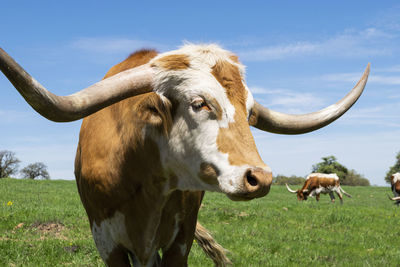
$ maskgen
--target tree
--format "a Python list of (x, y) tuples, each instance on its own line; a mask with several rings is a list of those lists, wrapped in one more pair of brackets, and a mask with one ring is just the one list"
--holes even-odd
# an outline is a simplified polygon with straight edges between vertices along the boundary
[(312, 166), (312, 172), (323, 173), (329, 174), (330, 173), (335, 173), (339, 176), (341, 180), (345, 180), (348, 174), (348, 169), (337, 161), (336, 157), (332, 156), (328, 156), (326, 157), (322, 157), (323, 161)]
[(332, 173), (336, 173), (339, 177), (342, 185), (363, 186), (370, 186), (370, 181), (360, 174), (359, 174), (353, 169), (349, 170), (348, 168), (341, 164), (337, 160), (335, 156), (331, 156), (321, 158), (323, 161), (312, 166), (312, 172), (325, 173), (327, 174)]
[(22, 169), (21, 172), (23, 176), (23, 178), (32, 179), (39, 178), (47, 180), (51, 178), (50, 177), (49, 174), (47, 170), (47, 166), (44, 163), (40, 162), (35, 162), (37, 163), (30, 164)]
[(20, 160), (15, 157), (15, 153), (10, 151), (4, 150), (0, 152), (0, 178), (4, 178), (9, 177), (14, 174), (17, 173)]
[(388, 172), (386, 173), (385, 180), (388, 183), (392, 182), (391, 181), (391, 175), (397, 172), (400, 172), (400, 153), (399, 151), (396, 157), (396, 161), (395, 164), (391, 167), (390, 168)]

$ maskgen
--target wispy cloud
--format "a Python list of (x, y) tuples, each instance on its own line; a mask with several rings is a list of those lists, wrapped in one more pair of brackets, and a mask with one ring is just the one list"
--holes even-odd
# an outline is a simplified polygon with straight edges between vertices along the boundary
[(309, 54), (314, 53), (318, 50), (320, 45), (315, 43), (303, 42), (295, 42), (297, 43), (274, 46), (265, 47), (256, 49), (251, 51), (247, 51), (239, 52), (241, 59), (249, 61), (265, 61), (281, 59), (283, 58)]
[(1, 122), (4, 123), (20, 123), (28, 120), (32, 120), (34, 116), (33, 117), (33, 112), (27, 112), (16, 110), (0, 110), (0, 114)]
[(255, 86), (250, 88), (250, 90), (254, 95), (257, 100), (262, 104), (268, 107), (283, 110), (286, 112), (295, 114), (298, 113), (303, 113), (312, 111), (320, 107), (326, 103), (322, 98), (306, 92), (297, 92), (290, 90), (278, 88), (274, 89), (259, 87)]
[[(360, 78), (360, 74), (358, 73), (333, 73), (335, 74), (330, 74), (322, 75), (321, 78), (322, 80), (332, 82), (352, 82), (356, 81)], [(369, 77), (368, 79), (368, 83), (373, 83), (385, 85), (400, 85), (400, 75), (376, 75), (372, 73)]]
[(362, 126), (383, 127), (389, 129), (400, 129), (399, 114), (393, 111), (400, 109), (400, 102), (395, 102), (391, 103), (379, 104), (373, 106), (365, 107), (360, 107), (356, 109), (358, 110), (353, 110), (346, 115), (339, 123), (347, 125), (356, 126)]
[(376, 75), (372, 75), (370, 79), (371, 84), (372, 83), (376, 83), (390, 85), (400, 85), (400, 76), (386, 76)]
[(392, 48), (389, 46), (382, 45), (387, 40), (394, 38), (394, 35), (375, 28), (368, 28), (361, 31), (347, 30), (336, 36), (325, 40), (315, 41), (296, 41), (292, 43), (264, 47), (254, 48), (244, 51), (238, 53), (243, 60), (252, 61), (266, 61), (283, 59), (292, 57), (324, 55), (327, 56), (346, 56), (355, 57), (359, 56), (384, 55), (392, 53)]
[(392, 66), (383, 68), (374, 68), (374, 72), (387, 72), (391, 73), (396, 72), (400, 72), (400, 65), (394, 65), (396, 66)]
[(374, 25), (374, 27), (378, 27), (384, 29), (397, 32), (400, 31), (400, 5), (396, 5), (398, 6), (392, 6), (388, 9), (380, 10), (379, 12), (372, 21), (372, 25)]

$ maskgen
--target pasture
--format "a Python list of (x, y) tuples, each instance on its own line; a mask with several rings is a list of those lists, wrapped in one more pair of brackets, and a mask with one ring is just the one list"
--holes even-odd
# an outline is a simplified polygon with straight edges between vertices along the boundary
[[(273, 186), (267, 197), (247, 202), (232, 202), (225, 195), (214, 193), (207, 193), (200, 211), (199, 221), (212, 232), (214, 237), (222, 246), (231, 251), (229, 255), (235, 266), (398, 266), (400, 259), (400, 228), (398, 227), (400, 218), (400, 207), (396, 207), (386, 196), (391, 193), (389, 187), (343, 187), (353, 198), (344, 197), (344, 204), (337, 203), (331, 204), (327, 195), (322, 195), (319, 204), (313, 199), (303, 202), (298, 202), (295, 195), (289, 193), (284, 186)], [(92, 239), (85, 212), (80, 202), (76, 187), (75, 181), (41, 181), (6, 179), (0, 179), (0, 266), (103, 266)], [(212, 262), (208, 259), (198, 246), (194, 243), (189, 260), (189, 266), (212, 266)]]

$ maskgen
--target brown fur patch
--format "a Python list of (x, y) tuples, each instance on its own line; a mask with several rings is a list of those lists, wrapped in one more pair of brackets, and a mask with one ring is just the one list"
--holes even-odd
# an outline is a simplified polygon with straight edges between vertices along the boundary
[(325, 187), (332, 186), (336, 186), (340, 185), (340, 181), (333, 178), (329, 178), (313, 177), (309, 177), (311, 178), (307, 179), (301, 190), (302, 191), (306, 189), (307, 189), (310, 191), (311, 191), (320, 186)]
[(190, 61), (188, 56), (183, 54), (179, 54), (175, 55), (168, 55), (160, 58), (156, 60), (153, 64), (157, 66), (161, 67), (167, 70), (181, 70), (186, 69), (190, 67)]
[(114, 75), (120, 72), (139, 66), (143, 65), (147, 63), (159, 53), (155, 50), (149, 49), (143, 49), (131, 54), (127, 59), (118, 64), (117, 64), (110, 69), (104, 77), (104, 79)]
[(397, 182), (393, 184), (393, 186), (396, 192), (400, 194), (400, 181), (397, 181)]
[(217, 177), (219, 176), (219, 172), (218, 170), (213, 164), (202, 162), (200, 165), (200, 170), (198, 174), (198, 175), (202, 181), (208, 184), (213, 185), (217, 185), (218, 183)]
[(247, 92), (242, 82), (242, 78), (239, 71), (238, 67), (226, 61), (220, 61), (212, 68), (212, 74), (225, 89), (229, 100), (235, 109), (234, 122), (229, 124), (227, 128), (220, 128), (217, 140), (217, 145), (219, 150), (224, 153), (227, 153), (230, 164), (235, 165), (242, 165), (247, 164), (260, 167), (265, 165), (262, 161), (259, 155), (252, 135), (249, 126), (247, 119), (246, 101), (247, 97)]
[(226, 89), (226, 93), (230, 101), (237, 111), (246, 113), (246, 106), (247, 92), (242, 82), (242, 78), (239, 71), (238, 67), (226, 61), (218, 61), (212, 69), (212, 74), (222, 86)]
[(234, 62), (236, 63), (240, 63), (238, 58), (239, 57), (235, 55), (231, 55), (229, 58)]

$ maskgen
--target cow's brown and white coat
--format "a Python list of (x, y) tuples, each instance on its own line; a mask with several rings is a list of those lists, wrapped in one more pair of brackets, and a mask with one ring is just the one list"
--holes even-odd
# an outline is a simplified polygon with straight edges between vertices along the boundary
[[(122, 261), (128, 263), (128, 251), (139, 264), (151, 266), (159, 261), (158, 250), (163, 249), (162, 265), (184, 266), (192, 243), (198, 210), (203, 196), (202, 190), (225, 192), (230, 198), (249, 199), (266, 195), (271, 181), (271, 171), (259, 156), (247, 122), (250, 107), (254, 104), (251, 95), (243, 83), (243, 67), (227, 52), (215, 46), (188, 46), (176, 51), (156, 56), (155, 51), (142, 51), (133, 55), (125, 61), (114, 67), (107, 73), (106, 78), (126, 68), (133, 68), (147, 60), (156, 70), (153, 92), (121, 101), (84, 119), (81, 130), (76, 162), (76, 175), (81, 198), (90, 219), (94, 239), (102, 257), (109, 265)], [(258, 181), (258, 189), (253, 190), (252, 185), (242, 181), (246, 173)], [(238, 145), (234, 149), (230, 146), (233, 142)]]
[(334, 192), (337, 194), (342, 204), (343, 200), (342, 193), (349, 197), (352, 197), (341, 188), (339, 178), (336, 173), (329, 174), (319, 173), (312, 173), (307, 176), (306, 180), (302, 188), (296, 191), (292, 190), (286, 183), (287, 190), (292, 193), (296, 193), (298, 200), (306, 200), (309, 196), (311, 197), (316, 196), (316, 200), (319, 202), (320, 194), (329, 194), (332, 202), (334, 202)]
[(391, 175), (391, 188), (394, 195), (394, 197), (392, 198), (390, 197), (388, 198), (392, 200), (397, 202), (394, 203), (398, 205), (400, 204), (400, 173), (395, 173)]
[[(277, 112), (264, 107), (255, 101), (244, 80), (244, 67), (235, 55), (215, 45), (194, 45), (188, 44), (178, 50), (160, 54), (152, 50), (143, 50), (133, 54), (124, 61), (111, 68), (103, 80), (70, 96), (57, 96), (48, 91), (18, 65), (4, 50), (0, 49), (0, 69), (31, 106), (46, 118), (56, 121), (70, 121), (83, 118), (75, 162), (75, 173), (80, 197), (88, 215), (94, 240), (102, 258), (108, 266), (130, 266), (130, 260), (137, 266), (186, 266), (189, 252), (194, 238), (199, 239), (199, 243), (208, 242), (208, 251), (216, 264), (224, 266), (228, 261), (221, 252), (217, 252), (217, 246), (204, 228), (197, 224), (197, 215), (205, 190), (225, 193), (232, 200), (248, 200), (264, 196), (269, 192), (272, 179), (271, 169), (260, 159), (249, 125), (265, 131), (284, 134), (300, 134), (316, 130), (332, 122), (343, 114), (355, 103), (365, 87), (369, 72), (369, 65), (358, 83), (342, 100), (317, 112), (301, 115), (293, 115)], [(319, 198), (320, 191), (318, 186), (313, 189)], [(162, 259), (158, 256), (161, 249)]]

